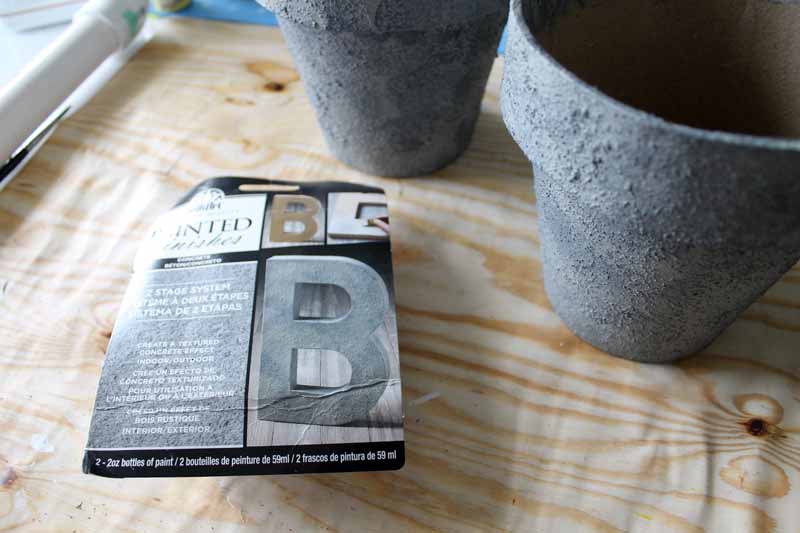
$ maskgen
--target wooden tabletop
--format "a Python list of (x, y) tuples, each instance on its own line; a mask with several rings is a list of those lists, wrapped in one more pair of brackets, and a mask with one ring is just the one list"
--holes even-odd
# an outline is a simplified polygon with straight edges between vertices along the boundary
[[(473, 145), (459, 162), (430, 177), (405, 180), (377, 179), (350, 170), (329, 155), (280, 33), (276, 28), (171, 19), (152, 21), (157, 35), (92, 103), (60, 128), (30, 165), (0, 196), (0, 529), (104, 531), (112, 530), (216, 531), (240, 528), (270, 531), (338, 530), (545, 531), (798, 531), (800, 509), (800, 268), (793, 269), (704, 353), (672, 366), (646, 366), (607, 356), (577, 339), (561, 323), (543, 294), (537, 225), (530, 166), (504, 129), (498, 107), (502, 60), (495, 66)], [(134, 253), (151, 222), (194, 184), (220, 174), (295, 180), (342, 180), (384, 187), (389, 195), (394, 245), (407, 447), (406, 468), (396, 472), (334, 475), (146, 480), (111, 480), (81, 474), (81, 460), (104, 353), (131, 270)]]

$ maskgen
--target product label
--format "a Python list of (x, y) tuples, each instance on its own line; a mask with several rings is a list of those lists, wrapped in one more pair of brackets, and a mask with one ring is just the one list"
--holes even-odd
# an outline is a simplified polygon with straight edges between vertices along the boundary
[(380, 190), (339, 183), (291, 184), (236, 178), (217, 178), (195, 188), (174, 209), (159, 219), (137, 258), (135, 272), (118, 315), (101, 377), (84, 460), (84, 472), (110, 477), (195, 476), (328, 472), (397, 469), (404, 463), (400, 375), (389, 234), (390, 228), (385, 195)]
[(257, 251), (260, 246), (267, 195), (261, 194), (229, 196), (220, 188), (200, 189), (188, 202), (174, 209), (157, 220), (152, 229), (150, 238), (141, 249), (136, 261), (137, 269), (156, 259), (173, 258), (251, 251)]

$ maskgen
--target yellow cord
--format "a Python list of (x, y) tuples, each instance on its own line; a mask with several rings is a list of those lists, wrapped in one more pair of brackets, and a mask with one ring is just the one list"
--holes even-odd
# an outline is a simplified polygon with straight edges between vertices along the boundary
[(154, 7), (159, 11), (164, 12), (174, 12), (179, 11), (187, 7), (191, 4), (192, 0), (153, 0)]

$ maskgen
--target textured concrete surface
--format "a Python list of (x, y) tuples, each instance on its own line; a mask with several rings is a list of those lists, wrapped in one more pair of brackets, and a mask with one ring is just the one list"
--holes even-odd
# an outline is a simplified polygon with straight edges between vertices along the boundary
[[(523, 14), (523, 0), (513, 0), (502, 99), (503, 116), (513, 136), (534, 164), (546, 290), (558, 314), (575, 333), (598, 348), (619, 356), (647, 362), (664, 362), (688, 355), (705, 347), (800, 258), (800, 141), (706, 131), (673, 124), (614, 100), (573, 76), (541, 48), (529, 30)], [(567, 2), (528, 2), (538, 27), (545, 27)]]
[[(303, 424), (328, 425), (344, 425), (356, 420), (365, 420), (385, 390), (390, 376), (390, 354), (383, 345), (376, 341), (373, 332), (384, 322), (390, 303), (387, 288), (379, 274), (368, 265), (350, 258), (318, 256), (278, 256), (267, 260), (265, 303), (263, 317), (263, 335), (258, 419)], [(349, 361), (351, 368), (350, 383), (340, 388), (304, 388), (296, 385), (296, 353), (298, 349), (336, 351)], [(350, 310), (343, 317), (323, 319), (298, 319), (295, 298), (295, 286), (301, 284), (333, 284), (345, 290), (350, 298)]]
[[(130, 284), (111, 338), (99, 385), (87, 446), (91, 448), (149, 448), (235, 446), (243, 444), (245, 378), (250, 343), (255, 281), (257, 265), (254, 261), (193, 268), (139, 272)], [(159, 319), (142, 312), (159, 312)], [(157, 295), (158, 290), (171, 292)]]
[(363, 172), (376, 175), (402, 177), (428, 174), (448, 164), (460, 156), (470, 143), (488, 77), (507, 16), (507, 6), (504, 0), (441, 1), (419, 0), (403, 2), (354, 0), (341, 2), (272, 0), (261, 1), (276, 13), (330, 149), (339, 160)]

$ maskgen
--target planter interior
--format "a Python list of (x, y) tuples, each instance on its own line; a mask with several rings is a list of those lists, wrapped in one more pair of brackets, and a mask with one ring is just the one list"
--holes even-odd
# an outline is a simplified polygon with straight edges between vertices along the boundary
[(584, 81), (617, 100), (670, 121), (704, 129), (765, 136), (800, 137), (800, 4), (795, 0), (592, 0), (579, 3), (561, 0), (544, 0), (524, 3), (528, 21), (537, 41), (560, 63)]

